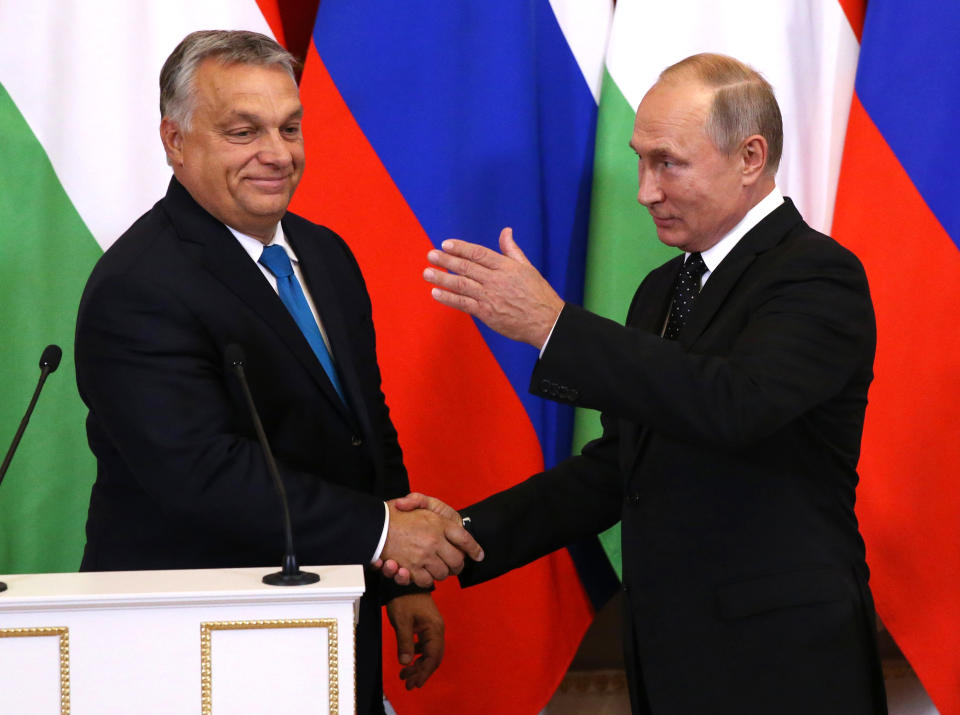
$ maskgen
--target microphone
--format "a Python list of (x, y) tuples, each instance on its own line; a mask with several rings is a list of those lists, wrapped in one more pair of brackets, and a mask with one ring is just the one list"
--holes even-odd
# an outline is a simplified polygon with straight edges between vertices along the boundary
[[(44, 349), (39, 362), (41, 372), (40, 377), (26, 412), (20, 423), (11, 445), (0, 468), (0, 485), (3, 480), (29, 421), (38, 399), (40, 393), (48, 375), (54, 372), (59, 366), (62, 356), (62, 351), (59, 346), (51, 344)], [(6, 590), (7, 585), (0, 581), (0, 592)]]
[(43, 351), (39, 363), (41, 371), (39, 380), (27, 410), (14, 437), (13, 441), (0, 468), (0, 482), (1, 484), (14, 454), (17, 448), (34, 409), (40, 393), (48, 375), (54, 372), (59, 366), (62, 356), (62, 349), (56, 345), (48, 345)]
[(225, 359), (235, 371), (241, 384), (260, 444), (263, 450), (268, 468), (281, 501), (285, 538), (285, 552), (283, 556), (281, 571), (269, 574), (263, 577), (262, 581), (268, 585), (283, 586), (295, 586), (311, 584), (320, 580), (317, 573), (301, 571), (298, 567), (294, 550), (291, 517), (285, 488), (277, 467), (250, 390), (244, 371), (244, 353), (239, 345), (232, 343), (225, 347)]

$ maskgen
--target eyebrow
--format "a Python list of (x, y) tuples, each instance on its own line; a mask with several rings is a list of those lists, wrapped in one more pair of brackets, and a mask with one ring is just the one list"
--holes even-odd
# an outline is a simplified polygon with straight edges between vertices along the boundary
[(646, 156), (652, 158), (658, 158), (669, 155), (674, 155), (675, 151), (665, 146), (657, 146), (647, 151), (642, 154), (631, 141), (629, 144), (630, 149), (639, 156)]
[[(234, 110), (227, 115), (225, 123), (229, 123), (238, 120), (245, 121), (254, 124), (258, 124), (262, 123), (262, 118), (256, 114), (244, 111)], [(304, 111), (302, 105), (299, 108), (292, 112), (284, 119), (282, 123), (286, 123), (293, 120), (298, 120), (302, 118)]]

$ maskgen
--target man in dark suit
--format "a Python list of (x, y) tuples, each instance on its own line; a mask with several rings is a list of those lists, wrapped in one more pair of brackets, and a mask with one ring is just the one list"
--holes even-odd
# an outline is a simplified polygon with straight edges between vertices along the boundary
[[(402, 508), (425, 507), (466, 523), (488, 554), (483, 564), (467, 564), (460, 583), (474, 585), (622, 520), (625, 649), (635, 713), (826, 714), (847, 715), (886, 712), (864, 548), (854, 511), (856, 468), (875, 347), (875, 322), (865, 274), (855, 255), (810, 228), (774, 184), (783, 139), (780, 113), (770, 85), (752, 69), (729, 57), (699, 54), (667, 69), (640, 103), (631, 144), (639, 157), (639, 202), (649, 210), (661, 241), (685, 252), (649, 274), (634, 297), (625, 326), (563, 303), (504, 230), (500, 253), (460, 241), (448, 241), (428, 256), (435, 267), (424, 272), (436, 299), (478, 317), (502, 334), (542, 349), (530, 389), (543, 397), (602, 411), (604, 432), (577, 457), (457, 513), (435, 499), (413, 494)], [(388, 561), (384, 571), (405, 580), (404, 572)]]
[[(479, 556), (479, 548), (466, 531), (435, 515), (414, 521), (387, 502), (410, 491), (402, 455), (381, 389), (370, 303), (358, 265), (346, 244), (333, 232), (285, 211), (304, 168), (300, 105), (291, 56), (272, 40), (256, 33), (215, 31), (190, 34), (175, 50), (161, 71), (161, 138), (173, 175), (167, 194), (107, 251), (93, 271), (80, 304), (76, 340), (77, 381), (90, 412), (86, 428), (99, 468), (92, 492), (82, 570), (115, 570), (260, 566), (279, 564), (283, 548), (280, 507), (237, 377), (223, 353), (230, 343), (243, 347), (250, 387), (286, 487), (301, 562), (314, 564), (369, 563), (379, 555), (409, 565), (423, 586), (462, 568), (462, 547)], [(443, 649), (443, 622), (427, 590), (397, 586), (369, 567), (357, 631), (357, 705), (360, 713), (381, 712), (380, 607), (384, 602), (398, 636), (399, 658), (408, 687), (421, 686), (439, 664)], [(417, 638), (422, 657), (413, 658)]]

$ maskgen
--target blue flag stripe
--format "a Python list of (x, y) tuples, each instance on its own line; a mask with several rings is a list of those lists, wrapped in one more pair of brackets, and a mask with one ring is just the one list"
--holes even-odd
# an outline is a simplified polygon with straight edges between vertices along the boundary
[[(481, 3), (438, 2), (396, 5), (364, 0), (327, 0), (320, 5), (314, 36), (317, 50), (358, 123), (435, 246), (452, 236), (494, 247), (501, 228), (510, 225), (525, 253), (566, 300), (581, 301), (596, 116), (596, 105), (547, 0), (491, 0)], [(528, 395), (527, 387), (537, 351), (504, 339), (481, 326), (484, 338), (521, 399), (539, 437), (548, 466), (569, 455), (572, 410)]]
[(924, 199), (957, 246), (960, 247), (960, 203), (956, 191), (960, 184), (960, 140), (957, 130), (957, 118), (960, 108), (960, 44), (960, 3), (937, 0), (877, 0), (868, 4), (855, 88), (862, 103)]

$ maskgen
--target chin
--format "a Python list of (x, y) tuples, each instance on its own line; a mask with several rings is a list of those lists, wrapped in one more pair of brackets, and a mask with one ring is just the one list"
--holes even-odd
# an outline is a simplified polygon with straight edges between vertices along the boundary
[(688, 242), (688, 237), (683, 235), (679, 235), (675, 232), (668, 230), (658, 230), (657, 235), (660, 242), (667, 246), (681, 250), (688, 250), (686, 246)]

